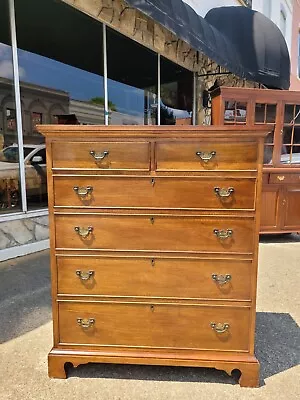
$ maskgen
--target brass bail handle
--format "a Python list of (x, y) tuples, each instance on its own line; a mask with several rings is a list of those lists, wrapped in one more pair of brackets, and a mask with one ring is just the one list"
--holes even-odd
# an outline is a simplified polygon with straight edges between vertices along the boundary
[(73, 189), (76, 193), (77, 195), (81, 197), (86, 197), (88, 194), (92, 193), (93, 189), (93, 187), (92, 186), (88, 186), (84, 187), (74, 186)]
[(233, 230), (229, 229), (225, 230), (224, 229), (220, 230), (218, 229), (214, 229), (213, 232), (219, 239), (224, 240), (231, 237), (233, 234)]
[(197, 151), (196, 154), (202, 161), (206, 163), (210, 161), (212, 158), (216, 156), (216, 151), (206, 152)]
[(211, 322), (211, 324), (210, 325), (213, 330), (218, 333), (224, 333), (229, 330), (230, 326), (228, 323), (217, 323)]
[(94, 277), (95, 272), (92, 270), (86, 271), (76, 270), (76, 275), (81, 279), (79, 280), (85, 281), (89, 280), (93, 275)]
[(90, 153), (96, 161), (102, 160), (107, 156), (109, 155), (109, 151), (106, 150), (102, 152), (96, 152), (93, 150), (91, 150)]
[(234, 192), (234, 188), (233, 187), (225, 188), (215, 187), (214, 190), (216, 194), (217, 195), (221, 198), (227, 198), (231, 196)]
[(95, 322), (95, 318), (77, 318), (77, 324), (83, 328), (86, 329), (90, 328), (94, 325), (96, 321)]
[(81, 227), (77, 226), (75, 227), (74, 228), (75, 232), (79, 234), (78, 235), (82, 237), (83, 238), (85, 238), (89, 236), (89, 234), (93, 232), (93, 228), (94, 227), (90, 226), (86, 228)]
[(232, 276), (229, 274), (224, 275), (212, 274), (212, 279), (215, 281), (221, 286), (231, 281)]

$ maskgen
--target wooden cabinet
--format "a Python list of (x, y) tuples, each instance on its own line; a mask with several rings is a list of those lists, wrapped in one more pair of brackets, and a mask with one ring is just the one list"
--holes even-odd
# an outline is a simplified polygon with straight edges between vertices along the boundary
[(267, 132), (266, 127), (256, 129), (245, 127), (112, 127), (64, 126), (55, 125), (38, 127), (46, 137), (50, 226), (54, 345), (49, 354), (49, 377), (66, 378), (64, 366), (67, 362), (77, 365), (92, 362), (211, 367), (231, 372), (235, 369), (241, 369), (240, 385), (245, 386), (257, 386), (259, 381), (259, 365), (254, 354), (255, 313), (260, 197), (262, 181), (262, 162), (264, 137)]
[(298, 92), (283, 90), (256, 89), (221, 87), (212, 92), (212, 125), (237, 125), (242, 126), (268, 124), (271, 133), (265, 138), (264, 155), (262, 207), (260, 233), (300, 232), (300, 204), (299, 200), (300, 182), (300, 93)]

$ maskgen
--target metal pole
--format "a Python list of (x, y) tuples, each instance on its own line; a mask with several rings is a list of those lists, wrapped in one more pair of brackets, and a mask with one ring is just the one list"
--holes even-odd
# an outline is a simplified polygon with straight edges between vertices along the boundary
[(22, 211), (27, 212), (26, 184), (26, 179), (24, 162), (23, 143), (22, 111), (21, 105), (20, 90), (19, 78), (18, 59), (17, 49), (16, 28), (15, 13), (14, 0), (9, 0), (9, 14), (10, 22), (11, 42), (12, 52), (13, 70), (14, 84), (16, 111), (17, 130), (18, 140), (19, 164), (20, 183), (21, 189), (21, 193)]
[(194, 72), (193, 75), (193, 105), (192, 124), (195, 125), (196, 125), (196, 121), (197, 105), (197, 97), (196, 99), (197, 93), (196, 87), (197, 81), (196, 76), (196, 72)]
[(107, 79), (108, 81), (107, 72), (107, 43), (106, 30), (106, 26), (107, 25), (103, 24), (103, 53), (104, 73), (104, 117), (105, 125), (109, 125), (109, 119), (108, 100), (108, 88)]
[(157, 84), (158, 84), (157, 97), (157, 124), (160, 125), (161, 125), (161, 112), (160, 114), (161, 108), (161, 58), (159, 53), (158, 56), (158, 67), (157, 71), (158, 75)]

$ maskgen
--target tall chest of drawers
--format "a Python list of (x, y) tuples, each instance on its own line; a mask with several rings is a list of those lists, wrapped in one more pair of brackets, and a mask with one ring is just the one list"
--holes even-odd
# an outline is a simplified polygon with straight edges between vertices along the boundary
[(39, 126), (40, 132), (46, 135), (50, 229), (54, 343), (48, 359), (49, 377), (66, 378), (65, 363), (69, 362), (75, 366), (91, 362), (211, 367), (224, 370), (230, 374), (235, 368), (241, 371), (240, 386), (258, 386), (259, 365), (254, 353), (255, 314), (260, 197), (263, 147), (263, 139), (268, 130), (264, 127), (138, 127), (66, 126)]

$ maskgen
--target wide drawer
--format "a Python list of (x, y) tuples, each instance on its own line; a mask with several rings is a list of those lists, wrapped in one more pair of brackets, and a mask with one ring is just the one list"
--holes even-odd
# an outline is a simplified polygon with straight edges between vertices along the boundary
[(142, 170), (149, 171), (150, 167), (150, 147), (149, 143), (139, 142), (72, 142), (67, 143), (55, 142), (52, 145), (53, 168), (72, 169), (121, 170)]
[(84, 295), (125, 296), (165, 297), (244, 300), (250, 300), (251, 276), (252, 261), (236, 260), (217, 260), (160, 258), (88, 257), (73, 257), (57, 256), (58, 294)]
[(56, 215), (55, 221), (56, 225), (56, 248), (88, 249), (133, 250), (183, 251), (224, 252), (228, 253), (241, 252), (251, 253), (253, 249), (254, 229), (254, 218), (234, 217), (236, 218), (216, 217), (151, 215), (92, 214), (64, 215)]
[[(61, 344), (83, 344), (109, 346), (160, 347), (169, 348), (189, 348), (196, 349), (248, 351), (250, 316), (250, 309), (239, 307), (220, 307), (176, 304), (114, 303), (93, 303), (59, 302), (59, 340)], [(217, 324), (216, 329), (220, 331), (218, 334), (211, 324)]]
[(284, 173), (280, 173), (272, 174), (271, 172), (270, 176), (269, 183), (274, 184), (285, 184), (289, 183), (294, 184), (300, 184), (300, 173), (298, 174)]
[(257, 170), (257, 147), (256, 143), (250, 142), (231, 143), (231, 142), (218, 143), (212, 142), (204, 142), (168, 142), (156, 144), (156, 167), (158, 171), (167, 171), (171, 170), (188, 171), (215, 170)]
[(107, 177), (78, 177), (55, 177), (54, 182), (54, 205), (59, 206), (118, 208), (186, 208), (240, 209), (254, 209), (256, 180), (247, 178), (242, 179), (206, 178), (175, 178), (169, 177), (165, 178), (115, 177), (111, 176)]

